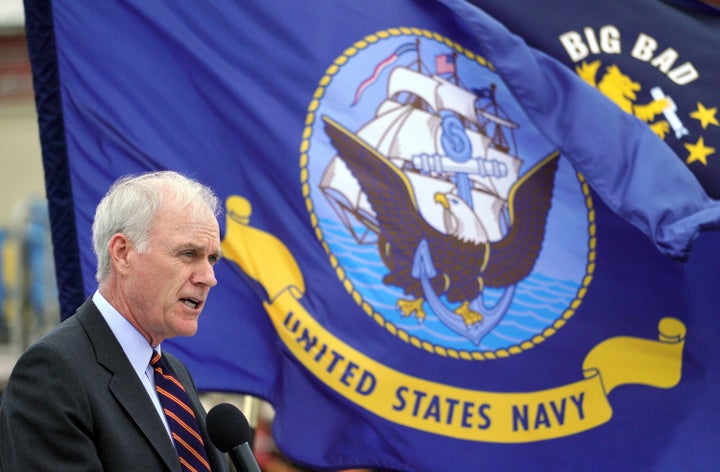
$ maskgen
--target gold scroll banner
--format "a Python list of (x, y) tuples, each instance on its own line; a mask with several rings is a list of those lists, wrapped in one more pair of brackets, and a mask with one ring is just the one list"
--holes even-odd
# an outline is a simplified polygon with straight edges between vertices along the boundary
[(385, 419), (411, 428), (454, 438), (485, 442), (514, 443), (536, 441), (567, 436), (591, 429), (610, 420), (613, 413), (606, 396), (612, 388), (623, 383), (633, 383), (665, 388), (671, 387), (679, 383), (684, 341), (684, 325), (676, 319), (666, 318), (659, 323), (660, 341), (626, 337), (611, 338), (601, 343), (589, 353), (584, 363), (585, 379), (566, 385), (539, 391), (519, 393), (496, 393), (459, 388), (407, 375), (383, 365), (343, 342), (325, 329), (300, 305), (301, 292), (289, 288), (265, 306), (280, 337), (299, 362), (328, 387), (359, 406)]
[(624, 337), (614, 337), (601, 342), (588, 353), (582, 366), (584, 379), (570, 384), (533, 392), (511, 393), (488, 392), (455, 387), (405, 374), (382, 364), (343, 342), (319, 324), (300, 302), (305, 292), (304, 277), (292, 254), (278, 238), (248, 225), (252, 208), (245, 198), (234, 196), (227, 200), (227, 228), (223, 246), (224, 256), (236, 262), (244, 272), (264, 286), (270, 301), (264, 304), (281, 339), (300, 363), (329, 388), (361, 407), (389, 421), (414, 429), (459, 439), (500, 443), (521, 443), (564, 437), (594, 428), (610, 420), (613, 412), (606, 396), (616, 387), (625, 384), (638, 384), (669, 389), (680, 381), (685, 334), (685, 325), (675, 318), (663, 318), (658, 325), (659, 340)]

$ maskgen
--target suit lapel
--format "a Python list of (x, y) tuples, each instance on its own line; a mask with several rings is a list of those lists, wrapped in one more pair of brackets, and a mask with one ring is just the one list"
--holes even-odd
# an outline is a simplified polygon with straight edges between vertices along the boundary
[(93, 344), (98, 363), (113, 374), (108, 387), (112, 394), (133, 420), (145, 436), (150, 444), (162, 458), (170, 470), (179, 470), (179, 462), (177, 454), (164, 426), (147, 394), (120, 345), (102, 316), (93, 303), (89, 299), (78, 310), (76, 314)]

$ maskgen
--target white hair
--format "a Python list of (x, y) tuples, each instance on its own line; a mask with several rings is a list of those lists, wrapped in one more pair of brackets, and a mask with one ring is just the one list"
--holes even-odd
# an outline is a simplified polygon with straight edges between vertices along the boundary
[(140, 253), (149, 250), (152, 225), (157, 213), (166, 199), (181, 207), (185, 207), (195, 215), (210, 210), (216, 218), (221, 212), (220, 200), (209, 187), (173, 171), (159, 171), (136, 175), (123, 176), (114, 183), (100, 202), (96, 210), (92, 228), (93, 249), (97, 258), (96, 280), (100, 282), (110, 273), (109, 243), (112, 236), (118, 233), (124, 234)]

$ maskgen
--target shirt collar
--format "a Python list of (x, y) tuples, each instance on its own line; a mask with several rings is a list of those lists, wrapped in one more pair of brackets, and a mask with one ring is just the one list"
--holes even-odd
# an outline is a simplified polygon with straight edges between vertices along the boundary
[[(110, 304), (102, 295), (98, 290), (93, 295), (92, 300), (105, 320), (121, 346), (124, 352), (138, 376), (144, 375), (149, 364), (149, 361), (153, 353), (153, 349), (147, 341), (137, 329)], [(154, 349), (161, 353), (160, 345)]]

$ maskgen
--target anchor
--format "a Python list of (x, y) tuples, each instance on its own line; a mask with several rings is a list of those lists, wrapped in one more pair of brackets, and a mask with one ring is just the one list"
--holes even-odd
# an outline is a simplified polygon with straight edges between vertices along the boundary
[(421, 282), (425, 298), (431, 308), (436, 315), (448, 328), (471, 341), (477, 347), (484, 336), (494, 329), (502, 319), (511, 305), (516, 289), (516, 285), (512, 285), (505, 288), (498, 301), (491, 307), (486, 306), (481, 293), (478, 297), (470, 302), (470, 307), (484, 317), (481, 321), (468, 326), (464, 322), (459, 316), (449, 309), (445, 305), (435, 293), (431, 285), (430, 280), (437, 275), (427, 241), (423, 239), (415, 250), (412, 269), (412, 275)]

